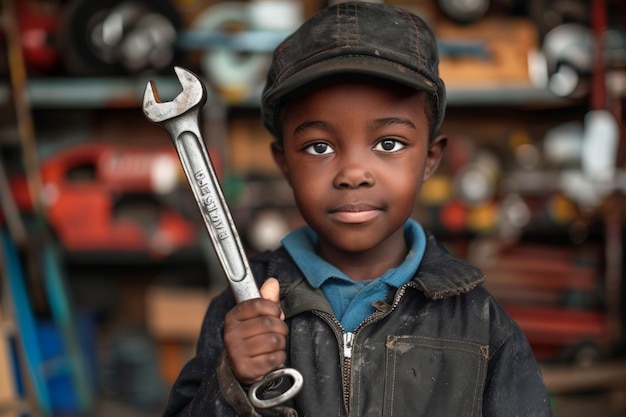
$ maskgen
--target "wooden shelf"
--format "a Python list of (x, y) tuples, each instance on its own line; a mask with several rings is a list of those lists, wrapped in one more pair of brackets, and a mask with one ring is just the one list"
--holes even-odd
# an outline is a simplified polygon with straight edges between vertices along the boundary
[(563, 394), (579, 392), (586, 392), (600, 390), (626, 390), (626, 362), (622, 360), (617, 361), (603, 362), (588, 367), (571, 365), (542, 365), (542, 372), (546, 386), (549, 392), (557, 394)]
[[(147, 81), (154, 80), (157, 84), (161, 98), (172, 99), (182, 90), (176, 76), (144, 76), (133, 77), (64, 77), (34, 78), (28, 81), (28, 94), (30, 103), (33, 108), (127, 108), (140, 107)], [(547, 90), (535, 88), (526, 84), (502, 84), (496, 85), (458, 87), (448, 87), (447, 96), (448, 106), (530, 106), (537, 105), (554, 107), (568, 105), (571, 101), (557, 97)], [(8, 84), (0, 84), (0, 104), (10, 100), (10, 90)], [(259, 98), (245, 102), (228, 104), (237, 106), (254, 107), (259, 105)]]
[[(164, 100), (174, 98), (182, 89), (175, 76), (159, 76), (155, 77), (143, 76), (138, 77), (101, 78), (97, 77), (87, 78), (75, 77), (30, 79), (28, 83), (27, 90), (30, 103), (33, 108), (130, 108), (141, 107), (144, 91), (148, 80), (155, 80), (159, 89), (159, 93)], [(0, 87), (0, 104), (10, 100), (10, 87), (3, 83)]]

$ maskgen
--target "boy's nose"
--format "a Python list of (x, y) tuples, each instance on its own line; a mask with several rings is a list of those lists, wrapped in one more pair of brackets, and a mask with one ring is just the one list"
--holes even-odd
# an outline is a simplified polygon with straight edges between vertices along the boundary
[(345, 162), (338, 171), (334, 182), (336, 187), (339, 188), (350, 189), (362, 187), (370, 187), (374, 185), (375, 181), (375, 177), (369, 164), (362, 158), (350, 158), (350, 160)]

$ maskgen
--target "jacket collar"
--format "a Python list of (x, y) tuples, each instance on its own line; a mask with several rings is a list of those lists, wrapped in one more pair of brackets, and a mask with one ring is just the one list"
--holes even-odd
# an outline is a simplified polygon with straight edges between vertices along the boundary
[[(439, 244), (431, 233), (427, 232), (427, 243), (424, 256), (416, 274), (409, 283), (423, 292), (426, 297), (435, 300), (453, 296), (468, 292), (485, 281), (485, 276), (479, 269), (467, 262), (453, 256)], [(269, 262), (267, 272), (267, 277), (276, 277), (280, 283), (283, 308), (288, 316), (307, 310), (332, 311), (321, 290), (311, 288), (294, 262), (283, 247), (272, 253)], [(299, 294), (304, 290), (308, 293), (308, 297), (293, 296)], [(311, 291), (318, 293), (319, 297), (310, 297)]]
[(453, 256), (438, 243), (432, 234), (427, 233), (427, 245), (423, 260), (413, 280), (417, 282), (420, 288), (428, 298), (435, 299), (439, 299), (457, 295), (468, 292), (485, 281), (485, 277), (481, 270), (469, 263), (459, 258)]

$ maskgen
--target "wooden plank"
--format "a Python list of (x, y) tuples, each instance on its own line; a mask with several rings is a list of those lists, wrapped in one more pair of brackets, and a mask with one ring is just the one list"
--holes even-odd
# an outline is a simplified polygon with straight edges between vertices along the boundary
[(618, 361), (609, 361), (586, 367), (571, 365), (542, 365), (541, 368), (546, 386), (549, 392), (555, 394), (565, 394), (585, 392), (602, 390), (609, 391), (615, 391), (626, 390), (626, 360), (620, 360)]
[(0, 304), (0, 408), (3, 416), (13, 416), (17, 417), (19, 414), (20, 403), (18, 394), (16, 388), (13, 362), (11, 352), (9, 339), (14, 327), (10, 320), (4, 317), (2, 309), (2, 304)]

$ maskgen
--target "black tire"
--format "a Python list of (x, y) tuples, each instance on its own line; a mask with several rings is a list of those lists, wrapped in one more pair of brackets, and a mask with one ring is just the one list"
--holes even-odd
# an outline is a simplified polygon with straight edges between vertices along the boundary
[[(177, 9), (166, 0), (73, 0), (63, 9), (62, 22), (59, 38), (61, 57), (65, 70), (69, 73), (75, 75), (119, 75), (129, 73), (123, 64), (114, 58), (106, 59), (103, 55), (88, 37), (95, 25), (102, 22), (111, 10), (122, 3), (134, 3), (140, 5), (165, 17), (178, 32), (181, 24)], [(176, 60), (176, 53), (172, 59)]]
[(565, 349), (562, 356), (564, 362), (578, 366), (587, 367), (603, 361), (606, 355), (603, 349), (595, 341), (586, 340), (578, 343)]

